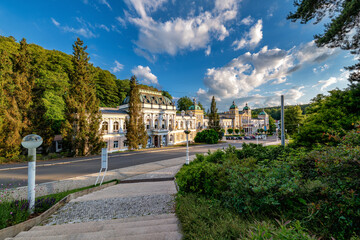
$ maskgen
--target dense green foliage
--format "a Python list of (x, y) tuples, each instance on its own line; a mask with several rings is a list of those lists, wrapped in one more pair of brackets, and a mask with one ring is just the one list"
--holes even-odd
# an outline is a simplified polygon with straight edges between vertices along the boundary
[[(65, 120), (65, 116), (66, 104), (65, 99), (70, 86), (70, 81), (69, 77), (72, 73), (74, 69), (72, 56), (56, 50), (47, 50), (35, 44), (27, 44), (24, 39), (19, 43), (12, 37), (6, 37), (0, 36), (0, 148), (0, 157), (11, 158), (17, 158), (21, 152), (20, 143), (23, 136), (29, 133), (35, 133), (41, 135), (44, 140), (42, 147), (44, 152), (47, 153), (51, 144), (55, 134), (60, 134), (62, 124)], [(91, 77), (95, 82), (96, 90), (96, 96), (100, 101), (100, 106), (114, 107), (119, 105), (128, 94), (130, 90), (129, 80), (119, 80), (108, 71), (100, 69), (88, 64)]]
[(312, 151), (279, 146), (265, 147), (253, 144), (244, 144), (242, 151), (231, 147), (224, 150), (219, 150), (206, 156), (198, 154), (194, 161), (187, 166), (183, 167), (176, 176), (181, 194), (196, 193), (208, 198), (213, 198), (221, 201), (222, 205), (244, 216), (265, 216), (270, 219), (281, 218), (298, 222), (312, 235), (338, 239), (349, 239), (353, 236), (360, 234), (360, 166), (359, 162), (360, 152), (360, 129), (350, 131), (343, 137), (334, 137), (334, 141), (338, 141), (336, 146), (329, 147), (325, 146)]
[(126, 134), (126, 138), (128, 142), (129, 149), (138, 149), (141, 145), (144, 149), (147, 144), (148, 137), (144, 122), (139, 94), (139, 90), (140, 86), (137, 83), (136, 77), (132, 76), (130, 80), (130, 91), (129, 98), (130, 98), (128, 111), (129, 117), (125, 122), (127, 131)]
[(207, 240), (211, 239), (215, 240), (228, 239), (261, 240), (270, 239), (275, 239), (288, 240), (292, 239), (303, 240), (316, 239), (308, 235), (298, 222), (284, 221), (271, 221), (267, 219), (259, 220), (250, 218), (246, 219), (227, 208), (222, 205), (221, 201), (213, 198), (212, 199), (208, 199), (199, 194), (186, 194), (182, 195), (178, 195), (176, 199), (177, 204), (176, 209), (176, 213), (180, 220), (183, 229), (184, 239), (202, 239)]
[[(252, 112), (252, 116), (253, 118), (257, 118), (259, 113), (263, 111), (263, 110), (270, 116), (275, 120), (280, 120), (281, 118), (281, 108), (280, 106), (276, 106), (274, 107), (269, 107), (258, 109), (253, 109)], [(309, 105), (310, 104), (303, 104), (301, 105), (295, 105), (300, 107), (303, 115), (304, 115), (308, 112), (306, 110)], [(295, 107), (291, 105), (287, 105), (289, 106), (285, 106), (285, 109), (289, 107)]]
[[(185, 111), (189, 110), (190, 106), (194, 105), (193, 104), (193, 102), (189, 97), (185, 96), (177, 100), (177, 110), (180, 111), (184, 110)], [(203, 105), (199, 102), (197, 102), (197, 104), (203, 111), (204, 109)]]
[(219, 139), (219, 134), (213, 129), (207, 129), (197, 133), (194, 139), (195, 142), (197, 143), (201, 143), (214, 144), (218, 143)]
[(328, 136), (336, 134), (343, 136), (347, 130), (354, 129), (356, 122), (360, 120), (360, 85), (352, 85), (352, 86), (344, 90), (337, 89), (330, 91), (327, 96), (320, 94), (315, 97), (308, 108), (308, 113), (303, 124), (299, 129), (299, 133), (295, 135), (295, 144), (301, 146), (309, 147), (310, 148), (322, 143), (332, 144), (332, 138)]
[(211, 129), (215, 130), (218, 134), (220, 140), (223, 136), (223, 133), (219, 130), (221, 130), (220, 124), (220, 120), (217, 107), (216, 108), (216, 103), (214, 95), (212, 98), (211, 104), (210, 111), (208, 114), (209, 121), (208, 123), (209, 129)]
[(284, 111), (284, 117), (285, 129), (286, 129), (288, 134), (291, 135), (292, 135), (298, 131), (300, 126), (303, 122), (304, 118), (304, 116), (300, 107), (301, 106), (288, 106)]

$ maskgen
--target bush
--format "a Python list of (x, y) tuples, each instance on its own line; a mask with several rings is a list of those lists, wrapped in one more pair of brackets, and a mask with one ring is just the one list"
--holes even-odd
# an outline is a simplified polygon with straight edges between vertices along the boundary
[(214, 130), (212, 129), (208, 129), (197, 133), (194, 139), (195, 142), (197, 143), (201, 143), (214, 144), (218, 143), (219, 138), (219, 134)]

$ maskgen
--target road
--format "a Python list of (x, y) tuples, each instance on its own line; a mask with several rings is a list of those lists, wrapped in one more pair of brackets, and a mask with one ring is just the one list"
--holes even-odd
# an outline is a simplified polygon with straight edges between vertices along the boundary
[[(83, 157), (45, 161), (38, 161), (36, 168), (36, 184), (60, 180), (80, 176), (99, 172), (100, 166), (100, 156), (92, 156), (90, 157)], [(108, 170), (116, 169), (164, 160), (185, 156), (186, 147), (176, 147), (172, 148), (150, 149), (143, 151), (126, 152), (110, 153)], [(0, 183), (3, 186), (27, 186), (27, 163), (21, 163), (19, 164), (12, 164), (0, 165)], [(226, 147), (230, 144), (238, 148), (240, 148), (243, 142), (251, 142), (256, 143), (256, 140), (231, 140), (226, 143), (222, 143), (214, 145), (198, 145), (189, 147), (190, 155), (193, 155), (197, 153), (207, 153), (209, 149), (213, 150)], [(264, 143), (264, 141), (259, 141), (259, 143)], [(265, 142), (271, 141), (270, 139)]]

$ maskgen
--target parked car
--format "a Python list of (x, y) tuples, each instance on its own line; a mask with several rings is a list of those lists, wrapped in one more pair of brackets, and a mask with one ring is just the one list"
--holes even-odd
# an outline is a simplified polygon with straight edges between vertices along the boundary
[(251, 139), (249, 136), (244, 136), (244, 139), (248, 140)]

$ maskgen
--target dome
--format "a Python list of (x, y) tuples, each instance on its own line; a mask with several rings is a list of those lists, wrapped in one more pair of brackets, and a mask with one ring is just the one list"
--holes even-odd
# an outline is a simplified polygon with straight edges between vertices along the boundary
[(263, 111), (258, 114), (261, 115), (266, 115), (266, 113), (264, 111), (263, 109)]
[(232, 104), (230, 107), (230, 109), (234, 109), (238, 107), (236, 106), (234, 100)]
[(191, 105), (188, 110), (202, 110), (200, 106), (198, 105), (194, 105), (196, 106), (192, 105)]
[(250, 108), (249, 109), (247, 102), (246, 105), (243, 109), (244, 110), (249, 110)]

